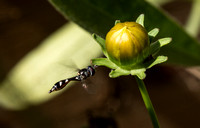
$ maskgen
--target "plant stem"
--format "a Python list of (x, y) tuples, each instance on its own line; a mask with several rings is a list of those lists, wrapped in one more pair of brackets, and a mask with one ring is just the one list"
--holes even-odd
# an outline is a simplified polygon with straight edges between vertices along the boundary
[(145, 105), (147, 109), (151, 119), (152, 123), (154, 127), (155, 128), (160, 128), (158, 120), (154, 109), (152, 104), (148, 93), (145, 86), (144, 82), (136, 76), (135, 77), (136, 80), (141, 94)]

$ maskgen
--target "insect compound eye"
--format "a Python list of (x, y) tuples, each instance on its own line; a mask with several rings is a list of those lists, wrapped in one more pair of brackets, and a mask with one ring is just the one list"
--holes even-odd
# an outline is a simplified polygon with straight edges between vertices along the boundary
[(88, 70), (91, 76), (93, 76), (95, 74), (95, 70), (92, 66), (88, 66)]

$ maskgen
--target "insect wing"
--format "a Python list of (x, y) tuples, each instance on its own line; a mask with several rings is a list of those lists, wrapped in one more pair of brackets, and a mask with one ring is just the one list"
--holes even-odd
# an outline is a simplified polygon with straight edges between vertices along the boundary
[(91, 80), (89, 79), (91, 78), (87, 78), (87, 80), (83, 80), (82, 83), (82, 87), (90, 94), (96, 94), (98, 90), (98, 86)]

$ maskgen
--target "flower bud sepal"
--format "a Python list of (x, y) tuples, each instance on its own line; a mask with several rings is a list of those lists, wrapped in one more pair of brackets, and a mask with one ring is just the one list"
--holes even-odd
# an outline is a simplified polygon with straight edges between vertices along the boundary
[[(105, 66), (112, 69), (109, 75), (111, 78), (115, 78), (124, 75), (135, 75), (139, 77), (137, 78), (144, 79), (146, 76), (145, 71), (155, 65), (167, 61), (167, 57), (165, 56), (156, 56), (161, 47), (171, 42), (171, 38), (163, 38), (158, 40), (154, 42), (152, 41), (154, 37), (158, 34), (159, 30), (160, 29), (155, 28), (149, 32), (148, 33), (148, 42), (146, 43), (150, 43), (148, 47), (146, 47), (142, 53), (138, 55), (144, 57), (139, 61), (131, 65), (121, 65), (118, 63), (112, 60), (112, 56), (111, 58), (106, 48), (105, 40), (99, 36), (95, 34), (92, 35), (93, 37), (96, 41), (101, 47), (104, 55), (105, 55), (106, 58), (100, 58), (92, 59), (92, 64), (100, 66)], [(144, 14), (142, 14), (137, 18), (136, 23), (137, 23), (144, 27)], [(115, 25), (119, 23), (121, 22), (118, 20), (116, 20)]]

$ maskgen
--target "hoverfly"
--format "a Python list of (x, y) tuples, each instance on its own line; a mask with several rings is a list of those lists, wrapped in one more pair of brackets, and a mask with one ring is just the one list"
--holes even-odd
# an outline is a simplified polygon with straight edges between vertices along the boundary
[[(88, 78), (89, 77), (94, 75), (95, 73), (95, 69), (98, 67), (95, 65), (93, 66), (89, 66), (86, 68), (84, 68), (78, 71), (78, 75), (73, 77), (58, 81), (58, 82), (54, 84), (54, 85), (49, 92), (50, 93), (54, 92), (55, 91), (60, 90), (66, 86), (70, 81), (82, 81)], [(83, 84), (83, 88), (87, 88), (86, 84)]]

